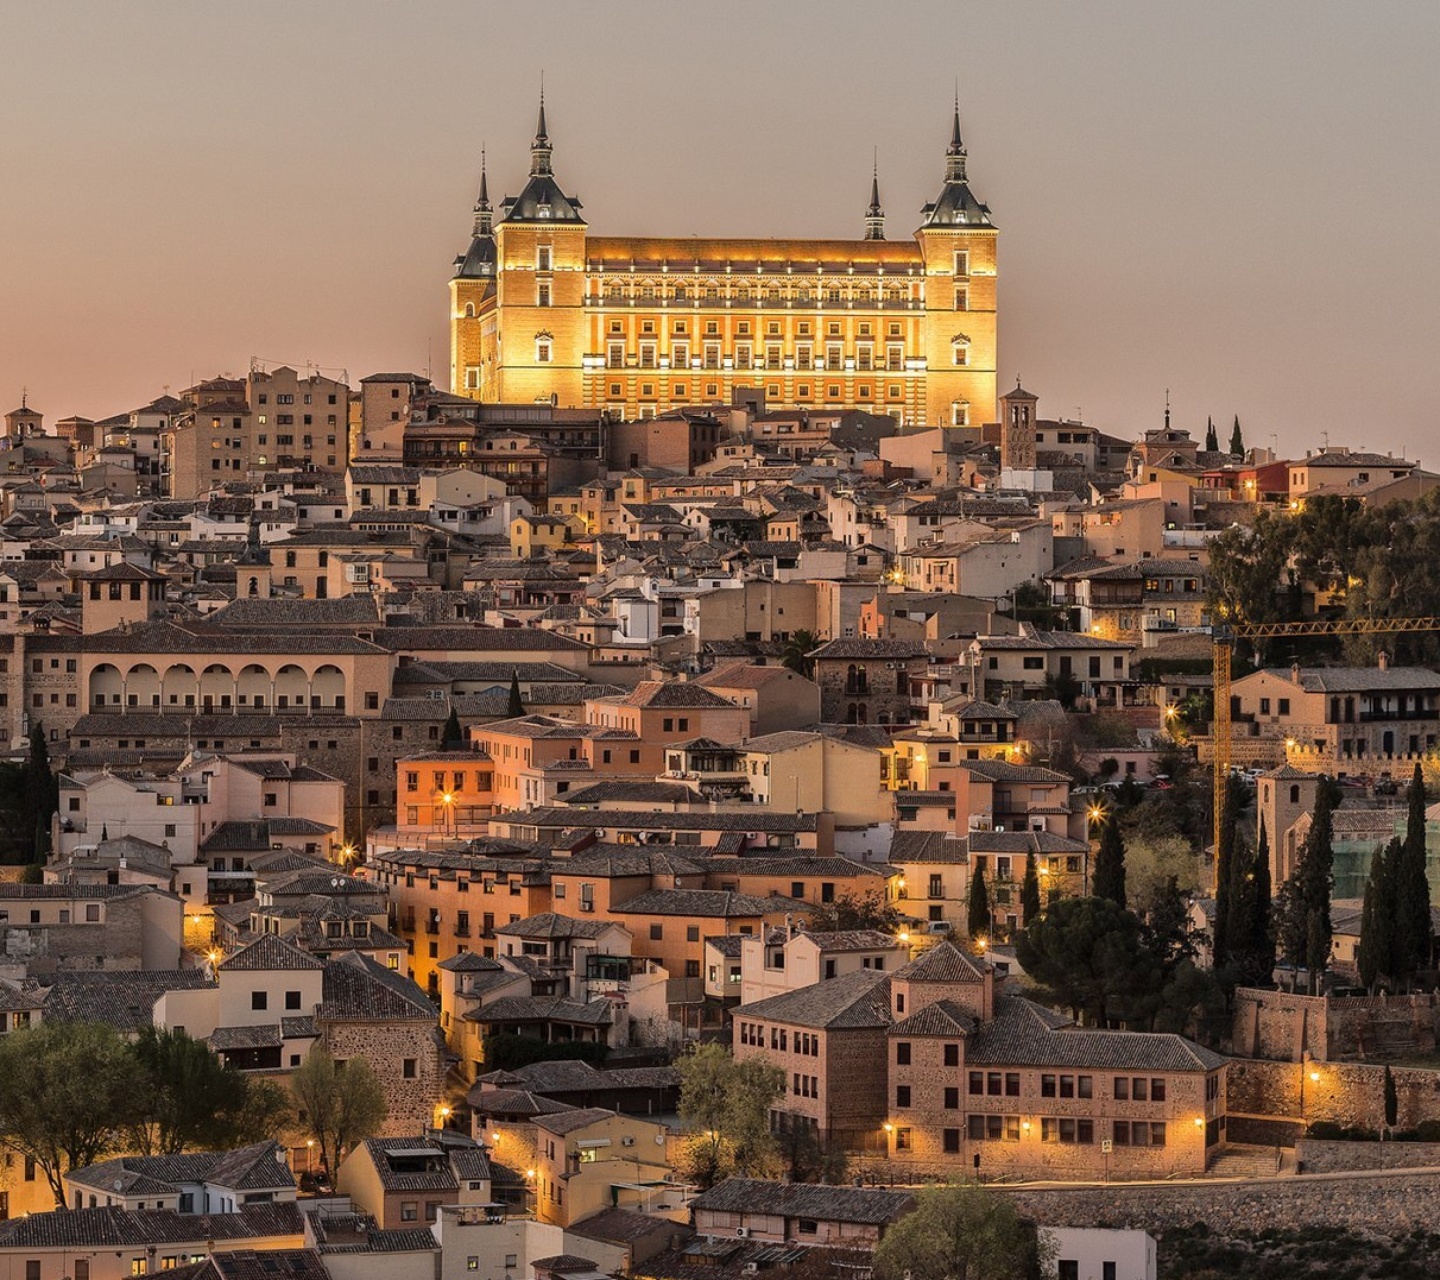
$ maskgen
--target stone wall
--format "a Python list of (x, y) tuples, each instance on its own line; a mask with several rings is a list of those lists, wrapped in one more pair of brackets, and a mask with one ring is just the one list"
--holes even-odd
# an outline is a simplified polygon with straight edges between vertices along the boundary
[(1216, 1234), (1300, 1229), (1312, 1225), (1342, 1225), (1353, 1230), (1370, 1230), (1390, 1237), (1414, 1230), (1432, 1231), (1440, 1215), (1440, 1180), (1432, 1174), (1397, 1172), (1360, 1176), (1349, 1174), (1278, 1179), (1249, 1183), (1223, 1183), (1176, 1186), (1146, 1184), (1067, 1189), (995, 1189), (1014, 1198), (1020, 1212), (1048, 1225), (1119, 1227), (1161, 1232), (1169, 1228), (1204, 1223)]
[[(1242, 1137), (1245, 1118), (1256, 1117), (1302, 1126), (1321, 1121), (1380, 1130), (1384, 1123), (1384, 1067), (1368, 1064), (1311, 1062), (1307, 1064), (1236, 1060), (1227, 1069), (1226, 1102), (1230, 1141), (1257, 1140), (1254, 1136)], [(1426, 1119), (1440, 1119), (1440, 1073), (1429, 1070), (1393, 1067), (1397, 1096), (1397, 1128), (1410, 1130)]]
[(1440, 1009), (1440, 996), (1430, 993), (1396, 996), (1356, 997), (1309, 996), (1285, 992), (1242, 988), (1235, 992), (1232, 1043), (1235, 1054), (1298, 1063), (1306, 1053), (1318, 1061), (1329, 1062), (1434, 1051), (1437, 1042), (1436, 1025)]
[(1306, 1174), (1389, 1169), (1440, 1168), (1440, 1143), (1327, 1141), (1307, 1138), (1296, 1143), (1296, 1161)]
[[(328, 1021), (323, 1025), (324, 1041), (330, 1053), (339, 1061), (363, 1056), (370, 1064), (381, 1081), (389, 1111), (380, 1136), (414, 1135), (436, 1124), (436, 1108), (444, 1099), (445, 1080), (442, 1041), (435, 1024), (417, 1019), (405, 1021), (348, 1022)], [(405, 1077), (405, 1061), (414, 1060), (414, 1078)]]

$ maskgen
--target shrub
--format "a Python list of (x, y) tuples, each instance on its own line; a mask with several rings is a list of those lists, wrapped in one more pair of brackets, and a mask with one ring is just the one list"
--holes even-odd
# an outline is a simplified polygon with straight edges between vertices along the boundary
[(1415, 1131), (1416, 1139), (1421, 1142), (1440, 1142), (1440, 1120), (1432, 1119), (1427, 1119), (1418, 1124)]

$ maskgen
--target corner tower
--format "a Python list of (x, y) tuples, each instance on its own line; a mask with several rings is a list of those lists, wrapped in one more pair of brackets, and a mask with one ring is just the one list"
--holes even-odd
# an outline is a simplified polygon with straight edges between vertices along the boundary
[(578, 199), (563, 192), (555, 177), (542, 91), (528, 179), (518, 196), (503, 199), (494, 231), (497, 327), (505, 342), (494, 344), (494, 400), (513, 403), (553, 400), (563, 408), (583, 404), (584, 308), (587, 228)]
[[(483, 149), (479, 190), (473, 213), (472, 239), (468, 249), (454, 259), (454, 274), (450, 282), (451, 393), (479, 400), (493, 399), (494, 306), (496, 279), (496, 248), (493, 233), (492, 210), (488, 195), (485, 155)], [(482, 338), (489, 329), (489, 352)]]
[(925, 279), (924, 321), (927, 368), (927, 419), (931, 424), (957, 426), (995, 421), (997, 383), (996, 264), (997, 230), (987, 206), (976, 198), (970, 187), (957, 97), (942, 189), (936, 199), (922, 207), (922, 222), (915, 234), (922, 256)]

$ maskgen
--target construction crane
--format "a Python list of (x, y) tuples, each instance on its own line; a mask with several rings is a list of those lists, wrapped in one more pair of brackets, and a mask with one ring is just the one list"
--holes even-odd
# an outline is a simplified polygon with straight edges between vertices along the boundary
[(1379, 618), (1341, 619), (1275, 623), (1232, 623), (1213, 628), (1212, 794), (1214, 843), (1218, 851), (1220, 845), (1225, 791), (1231, 764), (1233, 737), (1233, 719), (1231, 711), (1231, 669), (1234, 643), (1239, 640), (1393, 634), (1423, 632), (1440, 632), (1440, 616), (1423, 616), (1406, 618)]

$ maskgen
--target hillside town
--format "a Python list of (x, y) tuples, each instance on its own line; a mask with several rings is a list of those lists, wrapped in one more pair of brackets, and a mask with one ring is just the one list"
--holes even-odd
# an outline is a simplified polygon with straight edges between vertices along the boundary
[(450, 377), (248, 361), (93, 421), (19, 393), (0, 442), (0, 696), (8, 744), (0, 795), (0, 1272), (13, 1280), (118, 1280), (167, 1270), (193, 1280), (571, 1280), (909, 1276), (905, 1233), (952, 1193), (975, 1218), (1026, 1224), (1037, 1269), (1060, 1280), (1152, 1280), (1185, 1229), (1428, 1231), (1440, 1129), (1433, 901), (1440, 901), (1435, 617), (1359, 608), (1361, 572), (1258, 551), (1267, 531), (1364, 517), (1434, 523), (1440, 476), (1364, 437), (1283, 453), (1232, 412), (1182, 422), (1160, 395), (1152, 423), (1093, 425), (1059, 410), (1066, 388), (1022, 385), (996, 355), (996, 222), (971, 187), (958, 109), (916, 235), (888, 240), (877, 176), (854, 241), (671, 241), (591, 236), (555, 160), (543, 101), (520, 195), (491, 204), (487, 171), (449, 281)]

